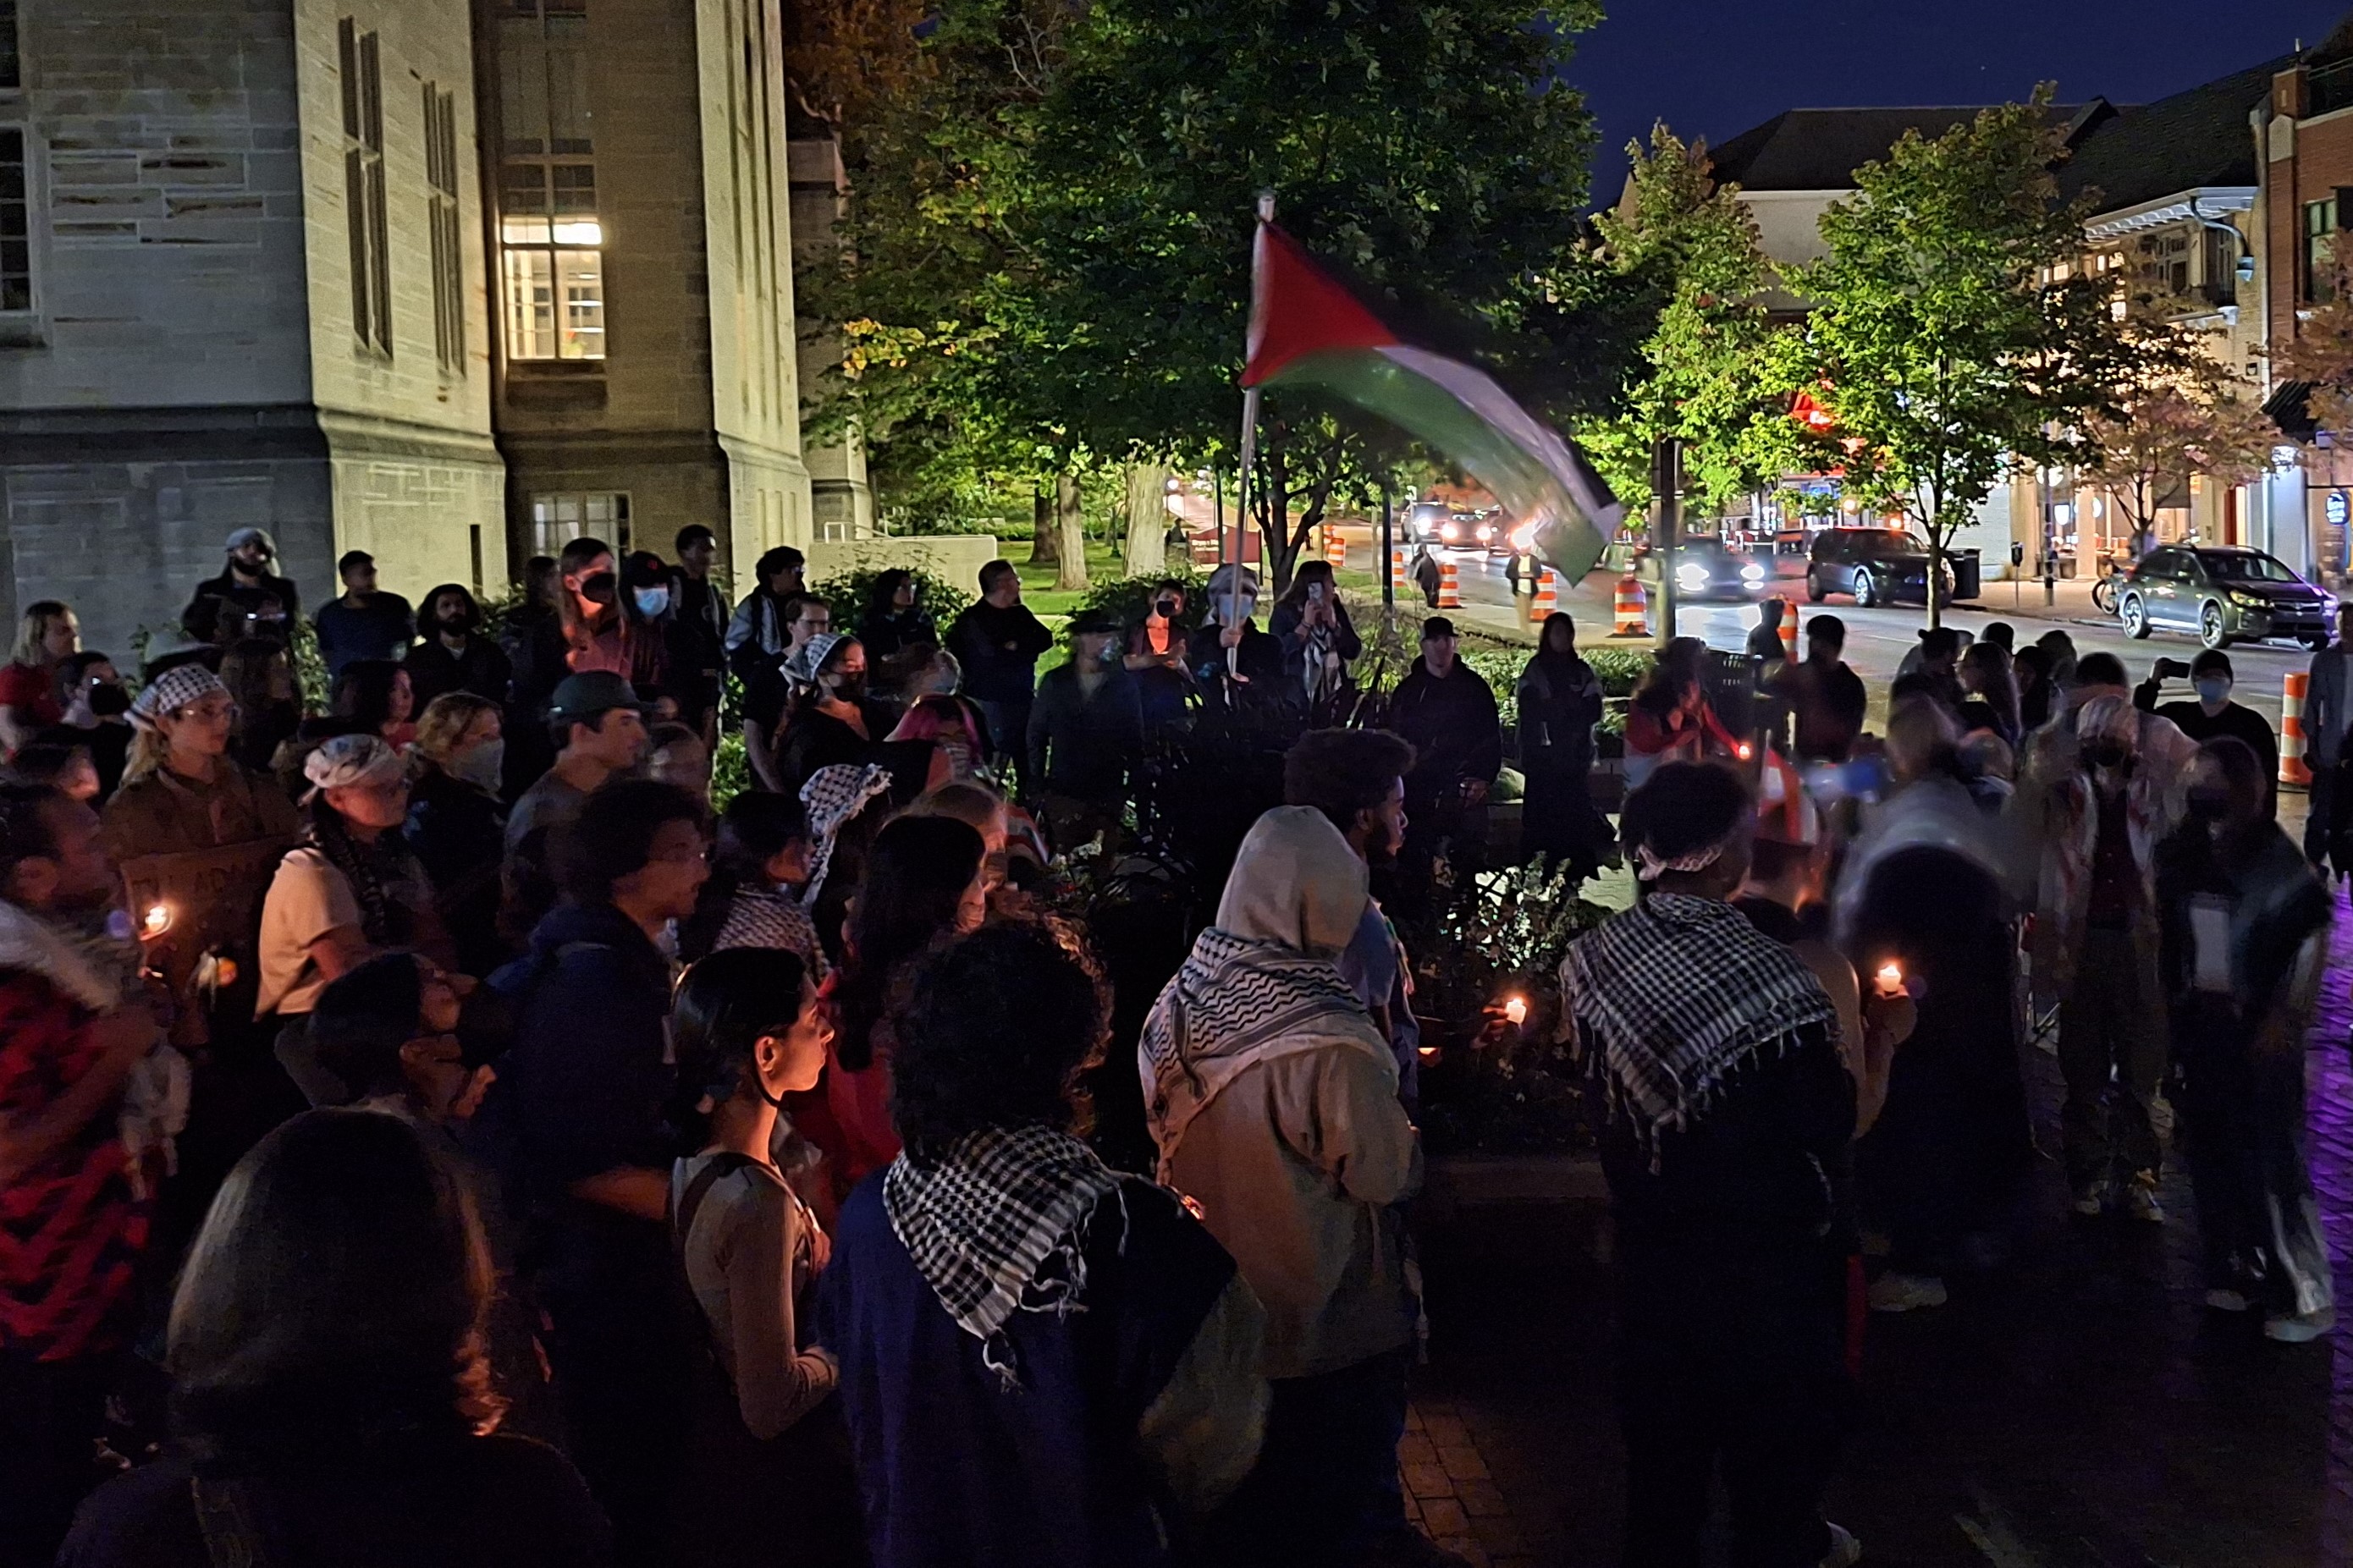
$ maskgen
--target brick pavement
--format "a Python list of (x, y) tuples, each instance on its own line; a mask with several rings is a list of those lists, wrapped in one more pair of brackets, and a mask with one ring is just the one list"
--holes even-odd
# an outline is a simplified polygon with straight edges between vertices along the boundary
[[(2340, 891), (2330, 972), (2309, 1050), (2313, 1164), (2347, 1320), (2333, 1337), (2302, 1348), (2268, 1343), (2250, 1322), (2203, 1310), (2194, 1218), (2184, 1173), (2169, 1168), (2164, 1196), (2173, 1217), (2162, 1229), (2071, 1219), (2056, 1160), (2058, 1077), (2051, 1057), (2029, 1053), (2041, 1161), (2008, 1263), (1986, 1274), (1954, 1277), (1948, 1308), (1873, 1322), (1866, 1354), (1865, 1406), (1829, 1500), (1831, 1515), (1858, 1531), (1873, 1563), (1915, 1568), (2335, 1568), (2353, 1563), (2353, 912)], [(1591, 1206), (1524, 1205), (1462, 1211), (1425, 1238), (1434, 1342), (1400, 1460), (1414, 1514), (1431, 1538), (1485, 1568), (1604, 1564), (1617, 1561), (1623, 1467), (1611, 1412), (1609, 1349), (1611, 1323), (1606, 1220)]]

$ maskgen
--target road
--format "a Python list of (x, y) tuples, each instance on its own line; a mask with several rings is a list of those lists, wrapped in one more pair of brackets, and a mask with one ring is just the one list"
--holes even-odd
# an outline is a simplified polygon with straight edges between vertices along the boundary
[[(2069, 589), (2084, 613), (2069, 618), (2065, 604), (2054, 612), (2042, 606), (2040, 584), (2024, 584), (2013, 610), (2011, 584), (1992, 584), (1975, 606), (1948, 611), (1947, 623), (1975, 634), (1991, 621), (2007, 620), (2016, 627), (2021, 646), (2056, 626), (2067, 630), (2080, 654), (2104, 650), (2121, 657), (2132, 679), (2142, 679), (2156, 658), (2170, 657), (2187, 662), (2200, 650), (2194, 637), (2159, 631), (2139, 643), (2126, 636), (2113, 620), (2080, 605), (2081, 592)], [(1825, 611), (1836, 614), (1848, 628), (1846, 660), (1876, 693), (1883, 689), (1926, 623), (1925, 610), (1915, 605), (1860, 609), (1846, 595), (1834, 595), (1819, 606), (1803, 604), (1803, 579), (1788, 579), (1776, 587), (1806, 616)], [(2284, 676), (2309, 668), (2310, 654), (2291, 643), (2238, 644), (2229, 650), (2236, 676), (2236, 698), (2278, 727)], [(1678, 630), (1723, 648), (1738, 650), (1759, 618), (1754, 604), (1683, 605), (1678, 614)], [(1475, 552), (1452, 552), (1465, 605), (1509, 610), (1514, 605), (1503, 563)], [(1599, 571), (1562, 595), (1562, 608), (1577, 618), (1582, 637), (1595, 638), (1610, 622), (1614, 580)], [(2168, 682), (2165, 700), (2189, 700), (2191, 694), (2186, 681)], [(1369, 551), (1354, 555), (1359, 563), (1369, 559)]]

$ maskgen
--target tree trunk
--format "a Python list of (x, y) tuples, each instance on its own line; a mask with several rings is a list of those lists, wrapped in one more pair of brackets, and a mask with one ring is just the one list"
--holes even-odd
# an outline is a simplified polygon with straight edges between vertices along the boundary
[(1029, 561), (1032, 565), (1058, 564), (1059, 560), (1059, 539), (1054, 512), (1054, 494), (1041, 484), (1033, 494), (1033, 523), (1032, 550)]
[(1054, 531), (1057, 535), (1057, 590), (1083, 590), (1090, 584), (1086, 562), (1086, 542), (1079, 479), (1074, 472), (1058, 476), (1055, 484)]
[(1167, 468), (1155, 465), (1135, 465), (1127, 469), (1124, 507), (1126, 533), (1124, 558), (1125, 572), (1131, 577), (1157, 576), (1166, 570), (1166, 534), (1169, 520), (1166, 506)]

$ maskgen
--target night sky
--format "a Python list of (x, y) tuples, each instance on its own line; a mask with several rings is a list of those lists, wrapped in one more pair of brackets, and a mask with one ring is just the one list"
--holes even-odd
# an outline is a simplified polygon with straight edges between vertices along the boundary
[(1603, 0), (1609, 19), (1579, 38), (1566, 77), (1586, 93), (1601, 132), (1594, 196), (1612, 200), (1624, 179), (1623, 145), (1662, 118), (1681, 135), (1719, 142), (1789, 108), (1968, 104), (2022, 98), (2042, 79), (2056, 80), (2063, 102), (2099, 95), (2119, 103), (2150, 100), (2291, 50), (2299, 36), (2310, 48), (2348, 12), (2345, 0), (1977, 0), (1945, 5), (1921, 0)]

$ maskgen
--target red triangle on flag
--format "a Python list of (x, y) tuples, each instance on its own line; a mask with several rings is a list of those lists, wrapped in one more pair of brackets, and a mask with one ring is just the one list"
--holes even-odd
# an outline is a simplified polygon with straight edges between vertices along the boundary
[(1254, 243), (1252, 302), (1242, 384), (1246, 388), (1268, 381), (1303, 355), (1322, 351), (1388, 347), (1400, 342), (1376, 316), (1313, 261), (1299, 244), (1275, 225), (1261, 222)]

